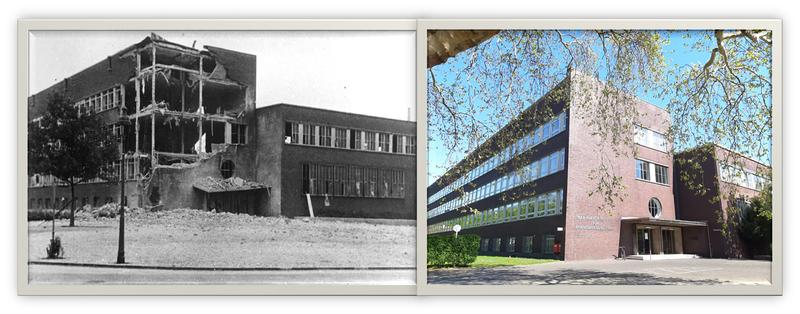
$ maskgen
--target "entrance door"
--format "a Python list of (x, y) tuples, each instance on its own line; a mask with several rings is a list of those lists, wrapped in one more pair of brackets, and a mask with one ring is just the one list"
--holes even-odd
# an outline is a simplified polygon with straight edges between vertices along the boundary
[(675, 245), (675, 230), (662, 229), (662, 250), (663, 254), (676, 254)]
[(651, 229), (637, 229), (637, 239), (638, 245), (637, 250), (637, 254), (641, 255), (648, 254), (652, 254), (652, 248), (651, 244), (652, 242), (653, 234)]

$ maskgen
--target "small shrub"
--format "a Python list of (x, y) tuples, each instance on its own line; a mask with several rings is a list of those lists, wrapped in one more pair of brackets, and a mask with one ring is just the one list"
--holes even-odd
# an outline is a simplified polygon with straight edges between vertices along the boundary
[(28, 221), (48, 220), (52, 220), (53, 216), (52, 218), (53, 213), (51, 209), (28, 209), (28, 213), (27, 217)]
[(54, 259), (62, 257), (64, 251), (61, 242), (60, 237), (54, 237), (56, 238), (50, 240), (50, 243), (46, 249), (47, 257), (49, 259)]
[(429, 236), (427, 242), (427, 262), (428, 266), (441, 267), (453, 266), (458, 267), (464, 267), (475, 261), (478, 254), (480, 243), (480, 237), (476, 235), (461, 235), (457, 237), (450, 235), (445, 236)]

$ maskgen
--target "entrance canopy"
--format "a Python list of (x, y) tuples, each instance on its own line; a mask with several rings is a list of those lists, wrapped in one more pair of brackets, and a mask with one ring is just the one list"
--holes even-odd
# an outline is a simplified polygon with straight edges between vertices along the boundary
[(226, 179), (221, 179), (209, 177), (196, 180), (192, 186), (197, 189), (207, 193), (214, 193), (238, 191), (247, 191), (267, 189), (267, 186), (256, 182), (247, 181), (238, 177), (233, 177)]
[(621, 219), (622, 223), (639, 224), (646, 224), (660, 226), (683, 227), (706, 227), (707, 223), (703, 221), (676, 220), (663, 219), (648, 217), (622, 217)]
[(267, 214), (267, 209), (266, 205), (269, 197), (269, 189), (266, 185), (256, 182), (248, 181), (238, 177), (233, 177), (225, 179), (206, 177), (195, 181), (193, 185), (195, 189), (199, 190), (203, 193), (202, 208), (206, 210), (214, 211), (266, 216)]

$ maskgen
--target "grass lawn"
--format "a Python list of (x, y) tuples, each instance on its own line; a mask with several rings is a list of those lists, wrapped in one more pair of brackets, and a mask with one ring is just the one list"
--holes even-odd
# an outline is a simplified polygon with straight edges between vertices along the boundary
[(470, 267), (475, 268), (488, 267), (509, 266), (528, 265), (532, 265), (553, 262), (558, 260), (548, 259), (522, 258), (516, 257), (488, 256), (478, 256), (474, 262), (470, 264)]

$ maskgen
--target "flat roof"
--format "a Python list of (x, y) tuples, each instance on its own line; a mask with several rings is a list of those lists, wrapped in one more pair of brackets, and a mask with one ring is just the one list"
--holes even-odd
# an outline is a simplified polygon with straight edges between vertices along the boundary
[(377, 116), (373, 116), (364, 114), (350, 112), (334, 110), (325, 108), (320, 108), (303, 105), (294, 104), (286, 103), (277, 103), (273, 104), (258, 106), (254, 109), (257, 111), (260, 110), (264, 110), (273, 109), (277, 107), (289, 107), (298, 108), (304, 110), (327, 112), (345, 114), (347, 115), (364, 117), (374, 119), (378, 119), (390, 121), (394, 121), (415, 124), (416, 121), (389, 118)]

